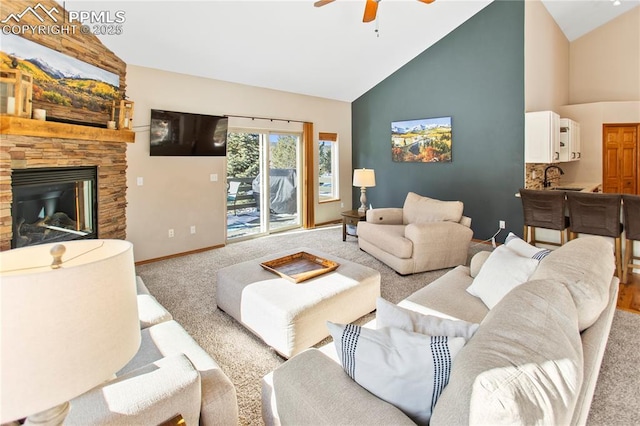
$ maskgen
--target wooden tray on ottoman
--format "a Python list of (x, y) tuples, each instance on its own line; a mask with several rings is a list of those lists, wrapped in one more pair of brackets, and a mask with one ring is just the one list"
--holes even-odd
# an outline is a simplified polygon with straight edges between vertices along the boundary
[(298, 283), (335, 270), (340, 264), (306, 252), (299, 252), (287, 256), (260, 263), (263, 268), (272, 272), (294, 283)]

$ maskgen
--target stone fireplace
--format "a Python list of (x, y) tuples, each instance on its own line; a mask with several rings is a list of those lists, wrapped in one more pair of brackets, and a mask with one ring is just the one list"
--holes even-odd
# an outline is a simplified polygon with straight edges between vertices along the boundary
[(92, 168), (96, 171), (95, 193), (95, 204), (96, 208), (93, 226), (97, 238), (110, 239), (126, 239), (126, 143), (134, 141), (135, 134), (129, 131), (111, 130), (59, 123), (41, 122), (34, 120), (3, 116), (1, 120), (0, 153), (0, 250), (12, 249), (13, 233), (13, 209), (14, 205), (12, 177), (27, 169), (43, 169)]
[[(97, 173), (96, 216), (94, 224), (98, 238), (126, 239), (126, 146), (135, 140), (135, 133), (127, 130), (111, 130), (104, 128), (111, 115), (108, 111), (96, 112), (83, 108), (51, 102), (33, 96), (33, 108), (47, 109), (47, 119), (61, 122), (43, 121), (5, 115), (0, 116), (0, 250), (10, 250), (13, 237), (12, 221), (12, 173), (17, 170), (45, 168), (94, 167)], [(43, 34), (25, 30), (20, 36), (35, 43), (119, 76), (118, 99), (126, 99), (126, 63), (100, 42), (97, 36), (90, 34)], [(22, 12), (33, 6), (33, 2), (22, 0), (2, 2), (3, 14), (20, 14), (20, 25), (42, 25), (42, 19), (36, 14)], [(54, 14), (59, 21), (69, 22), (69, 13), (56, 0), (41, 0), (37, 3), (49, 11), (55, 9)], [(92, 125), (74, 125), (65, 123), (83, 123)]]

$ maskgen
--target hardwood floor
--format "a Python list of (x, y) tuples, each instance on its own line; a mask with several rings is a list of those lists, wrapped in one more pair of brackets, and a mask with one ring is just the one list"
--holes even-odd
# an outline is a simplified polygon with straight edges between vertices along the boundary
[(620, 283), (617, 305), (619, 309), (638, 314), (640, 314), (640, 274), (630, 274), (629, 279), (629, 283), (625, 284)]

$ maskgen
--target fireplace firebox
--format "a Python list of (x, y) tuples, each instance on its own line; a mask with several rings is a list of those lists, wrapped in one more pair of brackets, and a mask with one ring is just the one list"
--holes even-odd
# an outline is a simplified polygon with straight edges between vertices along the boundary
[(16, 169), (12, 170), (12, 190), (13, 194), (12, 213), (13, 229), (12, 248), (62, 241), (97, 238), (97, 167), (65, 167), (58, 168)]

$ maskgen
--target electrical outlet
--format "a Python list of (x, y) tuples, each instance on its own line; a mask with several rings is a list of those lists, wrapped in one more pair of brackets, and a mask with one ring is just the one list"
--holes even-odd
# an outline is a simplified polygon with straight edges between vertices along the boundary
[(191, 234), (195, 234), (196, 232), (196, 227), (197, 226), (193, 225), (190, 228), (190, 232)]
[(174, 233), (174, 229), (169, 229), (168, 232), (168, 236), (169, 238), (173, 238), (175, 234)]
[(500, 220), (499, 223), (499, 229), (504, 229), (506, 228), (506, 224), (504, 220)]
[(341, 209), (342, 208), (344, 208), (344, 204), (342, 201), (340, 204)]
[(218, 175), (216, 174), (210, 174), (210, 181), (213, 182), (217, 182), (218, 180)]

